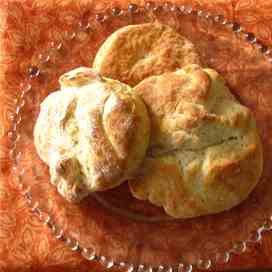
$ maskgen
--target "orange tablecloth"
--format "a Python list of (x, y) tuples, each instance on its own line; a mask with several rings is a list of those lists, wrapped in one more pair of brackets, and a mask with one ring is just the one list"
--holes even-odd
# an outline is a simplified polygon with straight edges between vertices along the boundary
[[(12, 181), (11, 176), (11, 164), (8, 157), (9, 146), (7, 135), (10, 124), (9, 117), (14, 108), (19, 83), (24, 74), (28, 64), (34, 50), (49, 39), (54, 40), (62, 29), (79, 20), (86, 8), (91, 9), (102, 10), (109, 2), (111, 6), (127, 6), (127, 0), (112, 1), (102, 0), (14, 0), (1, 0), (0, 7), (0, 138), (0, 271), (65, 271), (102, 271), (101, 267), (97, 264), (86, 261), (77, 253), (72, 252), (61, 242), (54, 239), (49, 232), (29, 210), (23, 198)], [(232, 20), (240, 22), (247, 30), (255, 33), (257, 37), (268, 45), (272, 44), (272, 1), (266, 0), (199, 0), (195, 1), (174, 1), (178, 3), (185, 3), (221, 14)], [(266, 234), (263, 242), (252, 247), (247, 254), (233, 258), (230, 264), (217, 269), (241, 268), (272, 267), (272, 234)], [(138, 4), (144, 5), (144, 1), (131, 1)]]

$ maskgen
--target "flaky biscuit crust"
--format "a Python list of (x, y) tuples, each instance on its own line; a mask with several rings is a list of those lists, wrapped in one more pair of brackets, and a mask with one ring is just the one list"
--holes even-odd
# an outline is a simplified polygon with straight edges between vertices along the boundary
[(211, 69), (204, 69), (196, 65), (190, 65), (179, 71), (151, 77), (138, 84), (134, 89), (143, 99), (147, 106), (151, 119), (151, 144), (141, 174), (129, 183), (132, 194), (137, 198), (147, 200), (158, 206), (162, 206), (169, 215), (178, 218), (187, 218), (216, 213), (229, 209), (238, 204), (246, 198), (256, 185), (261, 175), (263, 164), (262, 147), (254, 119), (249, 109), (241, 105), (229, 91), (224, 81), (217, 72)]
[(117, 81), (101, 77), (93, 69), (82, 67), (67, 73), (60, 77), (61, 90), (51, 94), (42, 102), (40, 113), (35, 126), (34, 133), (35, 146), (39, 155), (50, 168), (51, 182), (56, 185), (61, 194), (70, 201), (78, 201), (91, 192), (104, 190), (115, 187), (127, 179), (136, 171), (143, 159), (149, 140), (149, 120), (145, 105), (137, 95), (131, 92), (130, 87)]
[(113, 33), (103, 44), (100, 48), (94, 60), (93, 66), (98, 72), (104, 76), (119, 80), (128, 84), (134, 86), (147, 77), (154, 75), (159, 75), (167, 72), (174, 71), (188, 64), (200, 64), (200, 58), (194, 46), (191, 42), (168, 26), (157, 23), (148, 23), (146, 24), (126, 26)]

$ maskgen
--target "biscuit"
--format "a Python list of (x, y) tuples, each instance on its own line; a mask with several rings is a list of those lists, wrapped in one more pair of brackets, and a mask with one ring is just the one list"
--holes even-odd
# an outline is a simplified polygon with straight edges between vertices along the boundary
[(49, 165), (52, 183), (57, 186), (59, 192), (69, 201), (79, 201), (91, 192), (109, 189), (119, 185), (133, 175), (143, 160), (149, 141), (150, 128), (149, 119), (145, 105), (139, 97), (133, 92), (129, 86), (120, 82), (99, 76), (93, 69), (82, 67), (67, 73), (60, 77), (61, 90), (50, 94), (41, 104), (40, 112), (34, 130), (34, 140), (37, 151), (42, 160)]
[(200, 58), (193, 44), (187, 39), (168, 26), (157, 23), (148, 23), (137, 25), (130, 25), (122, 28), (113, 33), (103, 44), (98, 51), (94, 61), (93, 66), (101, 75), (119, 80), (131, 86), (134, 86), (144, 79), (150, 76), (162, 74), (166, 72), (174, 71), (188, 64), (200, 64)]
[(246, 198), (256, 185), (261, 176), (263, 164), (262, 146), (253, 116), (249, 109), (239, 103), (229, 90), (220, 75), (212, 69), (204, 69), (197, 65), (190, 65), (180, 70), (158, 76), (153, 76), (143, 81), (134, 88), (135, 92), (141, 96), (147, 106), (151, 120), (151, 139), (147, 157), (143, 163), (144, 167), (139, 175), (129, 182), (130, 190), (135, 197), (142, 200), (148, 200), (155, 205), (163, 207), (168, 215), (178, 218), (189, 218), (216, 213), (229, 209), (237, 205)]

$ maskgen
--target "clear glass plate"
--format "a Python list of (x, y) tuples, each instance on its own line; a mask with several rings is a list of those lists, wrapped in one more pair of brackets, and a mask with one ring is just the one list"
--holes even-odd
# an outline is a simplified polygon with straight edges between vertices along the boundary
[[(13, 142), (10, 153), (13, 162), (14, 178), (20, 187), (32, 210), (52, 231), (53, 235), (62, 240), (73, 250), (78, 250), (86, 259), (99, 261), (107, 267), (122, 267), (129, 271), (151, 271), (156, 268), (160, 271), (177, 269), (181, 271), (191, 271), (194, 265), (205, 270), (217, 263), (227, 263), (232, 255), (244, 252), (249, 245), (260, 240), (263, 232), (272, 229), (272, 199), (271, 167), (272, 153), (272, 91), (272, 57), (269, 49), (258, 41), (252, 33), (246, 33), (239, 24), (228, 21), (221, 17), (188, 7), (165, 4), (157, 7), (148, 3), (145, 8), (130, 4), (127, 10), (113, 9), (85, 18), (70, 32), (64, 33), (61, 40), (53, 41), (46, 52), (35, 52), (37, 62), (32, 64), (25, 79), (22, 83), (16, 111), (14, 114), (12, 130), (8, 133)], [(33, 128), (38, 115), (40, 102), (50, 93), (58, 89), (58, 78), (61, 74), (79, 66), (90, 66), (97, 50), (102, 43), (112, 32), (125, 25), (155, 21), (156, 20), (171, 25), (180, 33), (195, 43), (204, 64), (215, 69), (223, 75), (232, 91), (241, 103), (251, 108), (257, 120), (264, 147), (264, 169), (262, 178), (254, 191), (247, 200), (237, 207), (229, 211), (214, 215), (184, 220), (175, 220), (169, 217), (160, 209), (144, 201), (139, 201), (131, 196), (126, 183), (115, 189), (92, 195), (79, 204), (68, 203), (57, 193), (55, 187), (50, 184), (48, 168), (38, 157), (33, 142)]]

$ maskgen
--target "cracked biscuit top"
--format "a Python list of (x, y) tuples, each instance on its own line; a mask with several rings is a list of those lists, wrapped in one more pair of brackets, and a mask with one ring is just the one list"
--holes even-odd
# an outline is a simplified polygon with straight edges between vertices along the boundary
[(248, 108), (240, 104), (230, 92), (221, 76), (215, 71), (211, 69), (204, 69), (197, 65), (188, 65), (183, 69), (173, 72), (147, 78), (135, 87), (134, 91), (141, 96), (147, 106), (151, 120), (151, 134), (150, 145), (143, 169), (135, 179), (131, 180), (129, 184), (132, 193), (137, 199), (147, 200), (158, 206), (162, 206), (169, 215), (178, 218), (187, 218), (216, 213), (229, 209), (243, 201), (254, 188), (261, 176), (263, 164), (262, 149), (254, 118)]
[(52, 93), (42, 102), (39, 116), (34, 129), (34, 140), (37, 151), (42, 160), (49, 165), (52, 183), (57, 186), (59, 192), (69, 201), (79, 201), (91, 192), (104, 190), (115, 187), (133, 175), (138, 168), (144, 157), (149, 141), (150, 126), (149, 119), (145, 106), (141, 99), (133, 92), (129, 86), (120, 82), (99, 76), (93, 69), (82, 67), (67, 73), (60, 77), (61, 90)]
[(130, 25), (122, 28), (113, 33), (103, 44), (100, 48), (94, 60), (93, 66), (101, 75), (122, 81), (132, 86), (134, 86), (144, 79), (150, 76), (162, 74), (166, 72), (174, 71), (188, 64), (200, 64), (200, 58), (193, 44), (187, 39), (168, 26), (158, 23), (148, 23), (137, 25)]

